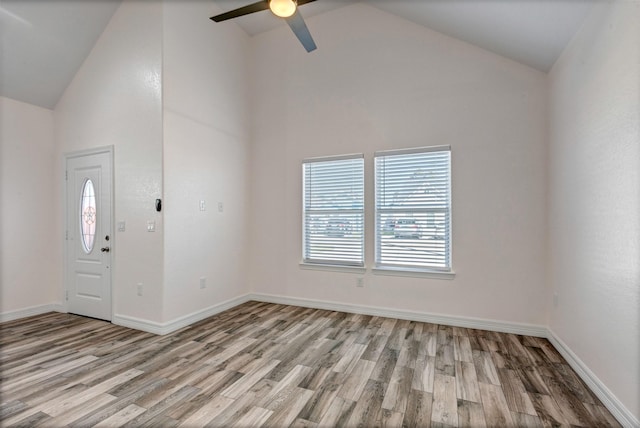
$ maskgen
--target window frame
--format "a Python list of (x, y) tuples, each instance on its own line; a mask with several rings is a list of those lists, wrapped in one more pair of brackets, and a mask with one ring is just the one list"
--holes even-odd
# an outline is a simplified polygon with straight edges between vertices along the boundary
[[(366, 215), (365, 166), (363, 153), (307, 158), (302, 160), (302, 222), (301, 226), (302, 237), (301, 241), (302, 245), (301, 251), (302, 259), (300, 263), (300, 267), (306, 269), (331, 270), (359, 272), (365, 272), (365, 256), (366, 240), (365, 219)], [(360, 251), (361, 257), (358, 263), (333, 259), (308, 258), (307, 211), (307, 178), (305, 169), (306, 165), (316, 163), (344, 161), (360, 159), (362, 163), (362, 174), (360, 178), (361, 182), (362, 192), (361, 197), (362, 201), (362, 205), (361, 209), (332, 209), (322, 210), (329, 214), (332, 212), (336, 214), (343, 212), (360, 214), (362, 219), (362, 229), (360, 245)]]
[[(372, 270), (376, 274), (387, 275), (428, 277), (444, 279), (452, 279), (455, 275), (453, 270), (452, 210), (451, 198), (452, 194), (452, 176), (451, 147), (447, 144), (438, 146), (420, 147), (405, 149), (380, 151), (374, 152), (374, 211), (373, 215), (374, 229), (374, 266)], [(382, 238), (381, 234), (382, 228), (381, 222), (383, 217), (381, 211), (389, 215), (388, 209), (381, 210), (379, 204), (379, 188), (378, 159), (389, 156), (402, 155), (421, 154), (431, 152), (448, 152), (447, 208), (444, 212), (446, 221), (445, 230), (447, 234), (445, 238), (445, 250), (449, 257), (445, 256), (446, 267), (401, 264), (385, 263), (381, 261), (381, 254)], [(423, 209), (412, 209), (406, 206), (401, 212), (422, 212), (426, 214), (430, 212)]]

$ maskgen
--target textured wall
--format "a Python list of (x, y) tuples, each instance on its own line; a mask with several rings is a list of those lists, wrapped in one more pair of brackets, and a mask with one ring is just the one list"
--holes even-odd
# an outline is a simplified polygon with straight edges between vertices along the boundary
[(59, 225), (53, 212), (57, 206), (57, 199), (51, 188), (52, 179), (56, 176), (54, 170), (55, 164), (53, 130), (53, 111), (5, 98), (0, 96), (0, 249), (0, 313), (22, 310), (30, 307), (61, 302), (61, 248), (57, 243)]
[(550, 74), (551, 130), (550, 134), (549, 227), (549, 281), (552, 292), (557, 293), (557, 305), (551, 312), (550, 327), (636, 417), (640, 417), (640, 243), (640, 25), (640, 2), (614, 2), (598, 5)]
[[(164, 164), (165, 202), (165, 286), (164, 319), (168, 321), (199, 311), (246, 293), (248, 201), (249, 147), (248, 114), (249, 37), (232, 22), (216, 24), (207, 18), (220, 12), (210, 4), (199, 1), (166, 1), (164, 5), (163, 58)], [(205, 278), (206, 288), (200, 289), (200, 278)], [(205, 211), (200, 210), (200, 200), (205, 201)], [(217, 206), (222, 202), (222, 212)]]
[[(251, 283), (253, 291), (295, 297), (335, 301), (345, 304), (364, 305), (543, 325), (546, 318), (545, 258), (546, 166), (546, 88), (544, 74), (360, 3), (308, 19), (319, 48), (308, 55), (286, 27), (254, 37), (252, 166)], [(356, 274), (303, 270), (298, 265), (301, 259), (301, 162), (303, 158), (361, 152), (365, 154), (366, 266), (373, 266), (373, 152), (377, 150), (449, 144), (452, 150), (453, 222), (453, 281), (365, 274), (365, 288), (356, 288)]]
[[(162, 58), (162, 3), (125, 1), (119, 8), (55, 108), (55, 133), (58, 160), (66, 152), (109, 145), (115, 145), (115, 205), (113, 253), (113, 302), (114, 314), (159, 322), (162, 316), (163, 276), (163, 215), (155, 211), (154, 200), (162, 197), (162, 90), (161, 86)], [(126, 221), (126, 232), (114, 232), (118, 221)], [(148, 220), (156, 221), (156, 232), (147, 232)], [(138, 283), (143, 283), (143, 296), (137, 296), (136, 287)], [(63, 207), (61, 203), (57, 211), (63, 216)], [(62, 190), (59, 185), (58, 195), (62, 201)]]

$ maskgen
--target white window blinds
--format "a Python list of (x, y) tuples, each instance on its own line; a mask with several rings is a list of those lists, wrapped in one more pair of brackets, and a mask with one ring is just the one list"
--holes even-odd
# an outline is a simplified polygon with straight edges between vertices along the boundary
[(376, 152), (375, 157), (375, 219), (376, 223), (375, 260), (377, 267), (404, 268), (441, 271), (446, 272), (451, 271), (451, 253), (450, 150), (448, 146), (433, 147), (400, 151)]
[(309, 263), (358, 266), (364, 266), (364, 160), (362, 155), (311, 159), (303, 161), (303, 263)]

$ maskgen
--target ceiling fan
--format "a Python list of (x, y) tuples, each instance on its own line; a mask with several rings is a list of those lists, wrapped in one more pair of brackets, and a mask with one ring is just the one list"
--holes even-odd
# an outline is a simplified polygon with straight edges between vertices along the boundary
[(211, 17), (210, 19), (216, 22), (219, 22), (234, 18), (269, 9), (277, 16), (283, 18), (288, 24), (307, 52), (314, 51), (317, 47), (310, 33), (302, 16), (298, 11), (298, 6), (315, 1), (316, 0), (263, 0), (252, 4)]

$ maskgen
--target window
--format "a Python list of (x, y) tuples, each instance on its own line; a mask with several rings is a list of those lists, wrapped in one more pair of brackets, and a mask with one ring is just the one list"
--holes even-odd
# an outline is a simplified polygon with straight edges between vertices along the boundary
[(364, 160), (362, 154), (338, 157), (309, 159), (303, 162), (303, 263), (333, 265), (355, 266), (364, 267)]
[(93, 250), (95, 240), (96, 224), (96, 203), (94, 187), (92, 182), (90, 179), (86, 179), (81, 191), (80, 200), (80, 224), (83, 250), (88, 254)]
[(447, 272), (451, 272), (451, 225), (450, 182), (450, 148), (446, 146), (406, 150), (377, 152), (375, 156), (375, 259), (376, 267), (380, 268)]

